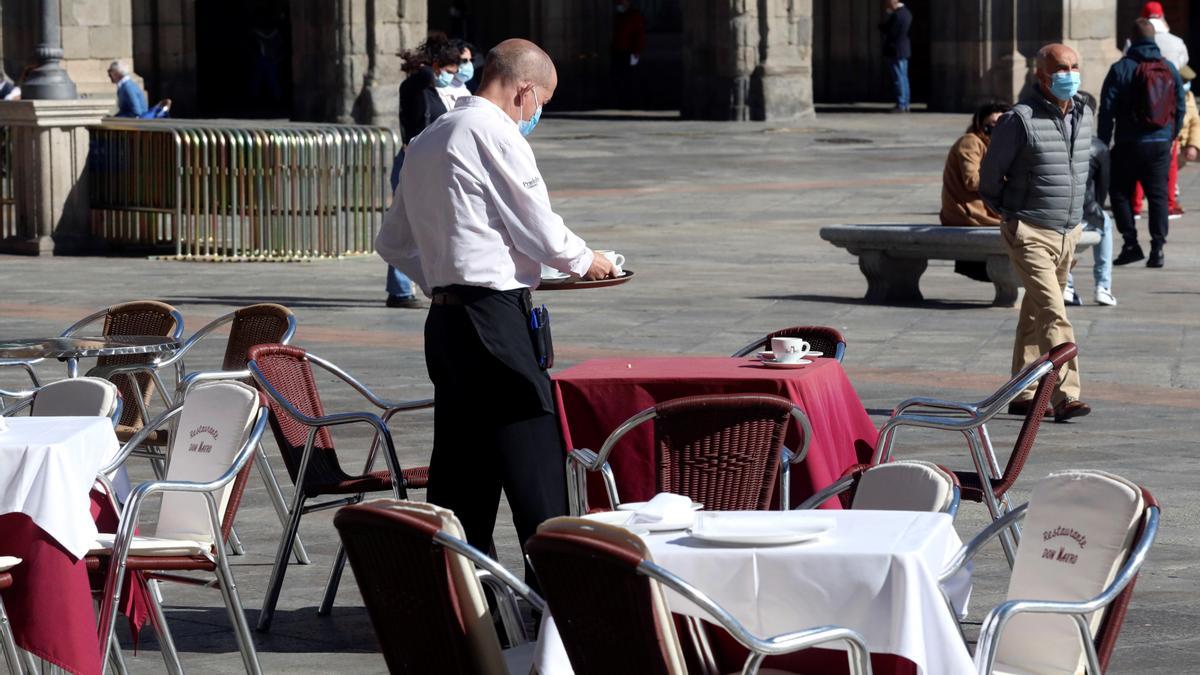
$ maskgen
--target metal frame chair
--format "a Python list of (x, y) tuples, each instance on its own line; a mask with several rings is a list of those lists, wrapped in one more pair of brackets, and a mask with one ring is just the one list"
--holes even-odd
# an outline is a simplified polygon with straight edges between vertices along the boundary
[[(501, 653), (480, 583), (493, 591), (497, 611), (512, 647), (529, 643), (515, 598), (518, 594), (538, 611), (545, 611), (544, 601), (516, 576), (461, 538), (461, 526), (450, 511), (425, 503), (380, 499), (341, 508), (333, 518), (391, 673), (437, 673), (467, 675), (504, 672)], [(452, 559), (458, 555), (465, 560), (465, 566)], [(397, 596), (404, 596), (407, 602), (395, 603)]]
[[(1009, 509), (1007, 493), (1017, 479), (1027, 460), (1058, 380), (1058, 371), (1078, 353), (1075, 343), (1062, 343), (1027, 366), (992, 395), (975, 403), (956, 402), (922, 397), (907, 399), (895, 408), (891, 418), (880, 428), (872, 465), (891, 461), (898, 429), (905, 426), (959, 432), (965, 437), (969, 453), (974, 465), (974, 471), (956, 471), (963, 499), (985, 503), (993, 520), (1001, 518)], [(1001, 471), (986, 424), (997, 415), (1006, 411), (1008, 404), (1024, 391), (1036, 384), (1036, 391), (1005, 468)], [(1001, 535), (1001, 542), (1010, 567), (1013, 563), (1016, 545), (1020, 538), (1019, 528), (1014, 521), (1010, 530)]]
[[(230, 466), (215, 479), (203, 482), (174, 480), (156, 480), (143, 483), (134, 489), (121, 511), (119, 525), (111, 547), (103, 549), (106, 555), (90, 552), (88, 557), (89, 566), (106, 567), (104, 590), (100, 602), (99, 636), (104, 647), (103, 662), (110, 663), (115, 646), (115, 621), (121, 599), (121, 587), (128, 571), (140, 572), (147, 581), (154, 628), (157, 632), (168, 672), (175, 674), (183, 672), (161, 603), (158, 581), (170, 581), (202, 586), (217, 586), (222, 593), (247, 672), (259, 674), (261, 669), (232, 571), (229, 565), (226, 543), (237, 512), (255, 450), (268, 423), (269, 407), (259, 392), (254, 392), (256, 410)], [(200, 494), (205, 498), (212, 553), (169, 553), (158, 555), (151, 553), (132, 553), (132, 547), (140, 538), (136, 533), (142, 508), (150, 496), (170, 493)], [(189, 403), (185, 400), (176, 404), (141, 429), (97, 476), (111, 498), (112, 489), (108, 479), (152, 430), (184, 413)], [(216, 579), (211, 581), (170, 573), (179, 571), (203, 571), (215, 573)], [(223, 513), (219, 513), (217, 494), (229, 486), (230, 490)], [(211, 383), (208, 388), (232, 387), (250, 389), (241, 382)]]
[(753, 635), (740, 622), (699, 589), (654, 562), (642, 541), (628, 531), (588, 520), (564, 517), (552, 519), (541, 525), (526, 547), (572, 664), (579, 675), (633, 671), (650, 675), (680, 675), (686, 671), (685, 657), (661, 587), (668, 587), (701, 609), (751, 652), (741, 670), (744, 675), (757, 675), (766, 656), (785, 654), (832, 642), (845, 642), (850, 672), (854, 675), (872, 673), (866, 641), (856, 631), (836, 626), (817, 627), (764, 638)]
[[(297, 329), (297, 322), (292, 311), (280, 304), (260, 303), (240, 308), (208, 323), (187, 339), (179, 349), (162, 359), (148, 363), (120, 365), (93, 369), (92, 374), (108, 378), (124, 375), (128, 377), (138, 374), (147, 375), (155, 381), (164, 403), (169, 406), (176, 400), (182, 400), (188, 389), (200, 382), (223, 380), (251, 382), (250, 372), (245, 368), (249, 348), (258, 344), (289, 344)], [(197, 344), (227, 323), (231, 325), (221, 369), (217, 371), (196, 371), (188, 373), (184, 358)], [(255, 463), (281, 525), (286, 525), (290, 516), (287, 503), (264, 448), (260, 445)], [(169, 444), (170, 429), (148, 437), (148, 443), (132, 454), (151, 459), (157, 475), (161, 477), (163, 453), (156, 448)], [(294, 554), (299, 564), (311, 564), (301, 540), (297, 539)], [(175, 370), (173, 386), (169, 389), (163, 383), (160, 372), (169, 367)], [(234, 555), (241, 555), (244, 551), (235, 528), (230, 542)], [(166, 395), (169, 390), (175, 393), (171, 396)]]
[[(9, 672), (15, 675), (22, 675), (24, 671), (21, 655), (16, 645), (14, 636), (4, 605), (2, 598), (0, 598), (0, 643)], [(10, 570), (22, 562), (20, 558), (10, 557), (0, 557), (0, 591), (12, 587), (13, 581)]]
[[(8, 367), (13, 367), (20, 368), (25, 371), (26, 375), (30, 378), (32, 386), (36, 389), (42, 386), (33, 365), (43, 359), (27, 360), (0, 359), (0, 369)], [(5, 406), (4, 398), (8, 397), (20, 396), (20, 392), (15, 392), (8, 390), (0, 389), (0, 408)]]
[[(1078, 628), (1089, 674), (1097, 675), (1106, 672), (1140, 570), (1157, 535), (1161, 514), (1160, 503), (1144, 488), (1140, 488), (1144, 504), (1143, 511), (1136, 528), (1133, 545), (1113, 580), (1098, 594), (1086, 600), (1073, 602), (1030, 599), (1009, 599), (994, 608), (984, 618), (976, 643), (976, 666), (980, 675), (989, 675), (993, 669), (1002, 632), (1012, 618), (1023, 613), (1068, 615), (1073, 619)], [(938, 578), (942, 584), (957, 574), (970, 563), (983, 546), (1006, 531), (1012, 524), (1026, 517), (1031, 501), (1013, 508), (982, 531), (964, 546)], [(1088, 624), (1090, 615), (1100, 611), (1106, 612), (1095, 636)], [(943, 590), (946, 605), (952, 616), (956, 615), (948, 597)]]
[[(588, 449), (571, 449), (566, 460), (568, 498), (572, 516), (588, 513), (587, 478), (589, 473), (600, 472), (612, 509), (620, 504), (616, 481), (608, 459), (616, 444), (629, 432), (645, 422), (656, 420), (655, 437), (658, 471), (655, 479), (660, 491), (678, 492), (704, 504), (708, 510), (768, 509), (772, 498), (772, 482), (768, 481), (756, 491), (753, 504), (738, 495), (723, 495), (721, 499), (708, 498), (681, 486), (669, 485), (662, 469), (672, 467), (664, 455), (664, 436), (676, 433), (699, 435), (679, 444), (684, 448), (696, 446), (699, 452), (712, 455), (712, 443), (728, 444), (746, 440), (737, 436), (751, 434), (759, 436), (758, 440), (769, 445), (768, 454), (779, 457), (778, 479), (780, 509), (787, 509), (790, 504), (790, 466), (805, 460), (813, 434), (806, 414), (789, 400), (777, 396), (761, 394), (691, 396), (663, 402), (640, 412), (619, 425), (603, 443), (598, 453)], [(783, 445), (789, 416), (800, 425), (802, 434), (801, 447), (795, 455)], [(679, 416), (687, 420), (668, 430), (664, 430), (663, 417)], [(768, 465), (761, 468), (766, 477), (773, 477), (776, 468)], [(726, 423), (716, 416), (722, 413), (740, 418)], [(718, 461), (733, 461), (734, 456), (717, 457)], [(769, 428), (753, 428), (759, 423), (775, 425)], [(706, 428), (702, 430), (696, 424), (701, 420)], [(677, 477), (676, 482), (687, 482)]]
[(806, 339), (814, 351), (820, 351), (824, 354), (820, 358), (834, 358), (840, 363), (843, 359), (846, 347), (846, 341), (841, 332), (831, 327), (819, 326), (795, 326), (774, 331), (749, 343), (730, 356), (739, 358), (749, 356), (756, 352), (769, 347), (771, 339), (777, 337), (788, 337)]
[[(895, 468), (899, 466), (916, 465), (932, 471), (945, 480), (950, 487), (949, 492), (950, 496), (941, 507), (931, 510), (956, 516), (961, 500), (961, 490), (958, 478), (950, 469), (933, 463), (915, 460), (899, 460), (876, 466), (864, 464), (853, 465), (847, 469), (839, 479), (802, 502), (795, 510), (816, 509), (831, 498), (838, 497), (843, 508), (854, 508), (855, 499), (859, 496), (859, 487), (865, 475), (874, 471), (890, 471), (889, 467)], [(893, 510), (914, 510), (907, 504), (900, 504)], [(875, 509), (882, 508), (877, 505)]]
[[(247, 367), (260, 390), (268, 396), (271, 407), (271, 426), (295, 487), (289, 521), (283, 534), (257, 627), (261, 631), (268, 631), (286, 572), (288, 558), (303, 515), (310, 512), (359, 503), (366, 493), (390, 490), (397, 499), (406, 499), (408, 488), (422, 488), (428, 484), (428, 468), (401, 469), (387, 422), (398, 412), (432, 408), (432, 399), (394, 403), (380, 398), (362, 383), (334, 364), (295, 346), (277, 345), (257, 345), (250, 349)], [(362, 473), (351, 476), (342, 469), (328, 427), (363, 422), (376, 430)], [(326, 414), (313, 375), (313, 363), (342, 380), (382, 412), (382, 416), (367, 412)], [(318, 614), (327, 615), (331, 610), (346, 559), (344, 547), (339, 546)], [(387, 469), (373, 473), (372, 469), (381, 445)], [(305, 505), (309, 499), (335, 495), (348, 495), (311, 505)]]

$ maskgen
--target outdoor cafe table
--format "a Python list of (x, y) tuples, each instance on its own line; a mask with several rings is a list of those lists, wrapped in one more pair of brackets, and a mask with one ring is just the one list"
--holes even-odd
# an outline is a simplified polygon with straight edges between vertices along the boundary
[(180, 347), (179, 339), (157, 336), (107, 336), (85, 337), (66, 336), (62, 337), (9, 340), (0, 340), (0, 359), (27, 360), (42, 358), (56, 358), (67, 362), (68, 378), (78, 377), (78, 360), (82, 358), (119, 356), (143, 354), (155, 354), (174, 351)]
[[(598, 451), (609, 434), (628, 418), (658, 403), (685, 396), (708, 394), (773, 394), (792, 400), (808, 417), (813, 433), (806, 461), (792, 468), (791, 489), (793, 505), (839, 478), (847, 466), (870, 461), (877, 432), (841, 365), (835, 359), (817, 358), (809, 365), (793, 369), (769, 369), (749, 359), (725, 357), (668, 357), (606, 358), (587, 361), (552, 375), (566, 449), (587, 448)], [(645, 501), (655, 495), (652, 423), (641, 425), (618, 443), (609, 459), (622, 501)], [(608, 504), (599, 480), (589, 482), (589, 506)], [(787, 448), (796, 449), (800, 427), (794, 424), (786, 440)], [(838, 508), (837, 500), (828, 501), (826, 508)]]
[[(937, 575), (963, 546), (949, 514), (895, 511), (846, 510), (842, 511), (728, 512), (732, 517), (763, 525), (786, 527), (788, 522), (827, 518), (834, 527), (813, 541), (781, 546), (715, 545), (696, 540), (684, 532), (649, 533), (641, 536), (655, 562), (700, 589), (753, 633), (761, 638), (823, 625), (838, 625), (858, 631), (866, 640), (877, 673), (892, 672), (898, 655), (911, 662), (922, 675), (958, 675), (975, 672), (970, 655), (938, 587)], [(571, 675), (572, 669), (552, 618), (546, 614), (535, 654), (539, 675)], [(708, 619), (703, 611), (675, 592), (667, 589), (667, 603), (673, 613)], [(970, 590), (969, 577), (952, 579), (950, 595), (957, 609), (964, 607)], [(768, 659), (768, 665), (786, 669), (793, 662), (787, 657)], [(740, 658), (736, 664), (720, 663), (726, 672), (741, 667)], [(798, 672), (828, 672), (811, 666)]]
[(0, 431), (0, 555), (20, 557), (23, 562), (11, 570), (14, 584), (2, 594), (18, 646), (40, 658), (74, 673), (101, 673), (95, 614), (87, 571), (82, 559), (96, 538), (97, 529), (89, 496), (98, 471), (120, 450), (110, 419), (103, 417), (8, 417), (0, 420), (8, 428)]

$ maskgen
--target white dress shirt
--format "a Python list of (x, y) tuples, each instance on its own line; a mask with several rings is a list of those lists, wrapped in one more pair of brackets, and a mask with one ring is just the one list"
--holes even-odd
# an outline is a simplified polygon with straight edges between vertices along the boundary
[(448, 111), (453, 109), (460, 98), (471, 96), (470, 90), (456, 79), (450, 85), (443, 87), (436, 87), (436, 91), (439, 97)]
[(542, 263), (561, 272), (583, 276), (591, 266), (593, 255), (582, 239), (571, 232), (551, 207), (547, 190), (528, 142), (521, 136), (516, 123), (497, 106), (484, 98), (473, 96), (460, 99), (455, 108), (437, 119), (409, 143), (394, 200), (375, 243), (378, 254), (411, 278), (428, 297), (434, 288), (458, 284), (505, 290), (538, 286)]

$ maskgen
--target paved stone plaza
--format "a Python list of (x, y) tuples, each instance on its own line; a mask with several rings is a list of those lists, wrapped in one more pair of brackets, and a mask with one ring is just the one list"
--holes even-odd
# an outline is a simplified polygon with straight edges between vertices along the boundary
[[(836, 223), (936, 222), (944, 152), (969, 122), (965, 115), (826, 112), (811, 122), (790, 124), (685, 123), (667, 119), (548, 118), (532, 139), (557, 209), (594, 247), (620, 249), (638, 278), (618, 289), (537, 295), (553, 309), (560, 368), (590, 357), (630, 354), (726, 354), (769, 329), (796, 324), (836, 325), (848, 338), (845, 369), (877, 423), (904, 397), (920, 394), (975, 401), (1006, 381), (1017, 311), (990, 307), (993, 287), (954, 275), (950, 263), (932, 263), (921, 281), (927, 302), (915, 307), (882, 307), (862, 303), (866, 284), (853, 258), (819, 239), (819, 226)], [(1189, 673), (1199, 657), (1200, 501), (1193, 487), (1197, 468), (1195, 439), (1200, 427), (1200, 209), (1200, 168), (1180, 172), (1187, 216), (1173, 223), (1165, 269), (1116, 268), (1113, 281), (1119, 307), (1084, 306), (1070, 310), (1082, 354), (1083, 394), (1094, 414), (1069, 425), (1045, 424), (1014, 496), (1021, 502), (1036, 479), (1053, 470), (1078, 467), (1110, 470), (1149, 487), (1164, 505), (1164, 527), (1141, 577), (1113, 663), (1112, 673)], [(189, 334), (208, 320), (252, 301), (276, 301), (293, 308), (301, 324), (295, 342), (342, 365), (390, 398), (431, 396), (422, 356), (423, 311), (384, 309), (383, 264), (376, 258), (302, 264), (193, 264), (126, 258), (0, 258), (0, 337), (51, 335), (98, 307), (135, 298), (160, 298), (183, 311)], [(255, 634), (261, 662), (267, 672), (386, 672), (353, 579), (347, 572), (332, 617), (314, 615), (336, 544), (330, 511), (306, 516), (301, 533), (315, 564), (291, 567), (271, 634)], [(168, 614), (185, 667), (194, 672), (241, 672), (241, 662), (217, 591), (166, 587)], [(252, 626), (258, 614), (280, 529), (258, 479), (252, 478), (237, 523), (248, 555), (233, 560)], [(966, 468), (971, 464), (958, 438), (909, 432), (901, 436), (897, 453)], [(972, 620), (999, 602), (1008, 578), (997, 545), (986, 551), (977, 568)], [(397, 419), (393, 425), (404, 463), (426, 463), (433, 417), (425, 413)], [(163, 667), (149, 629), (136, 656), (126, 638), (126, 659), (133, 673), (155, 673)], [(502, 514), (496, 538), (503, 563), (519, 568), (512, 525)], [(957, 523), (964, 540), (985, 524), (982, 506), (965, 502)], [(1021, 421), (1004, 415), (991, 429), (998, 449), (1010, 448)], [(337, 436), (344, 451), (361, 458), (367, 436), (351, 431)], [(218, 339), (188, 365), (215, 368), (223, 347)], [(327, 389), (330, 410), (357, 406), (350, 391)], [(1084, 298), (1092, 297), (1090, 254), (1075, 271)], [(496, 393), (479, 382), (479, 406)]]

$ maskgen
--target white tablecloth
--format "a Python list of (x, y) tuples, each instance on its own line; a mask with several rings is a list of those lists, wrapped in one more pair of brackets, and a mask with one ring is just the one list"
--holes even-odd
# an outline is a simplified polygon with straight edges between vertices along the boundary
[(91, 517), (89, 493), (98, 472), (120, 449), (111, 420), (101, 417), (6, 417), (8, 429), (0, 432), (0, 515), (16, 512), (24, 513), (76, 558), (82, 558), (97, 535), (96, 526)]
[[(958, 675), (974, 671), (972, 660), (938, 590), (936, 575), (962, 546), (950, 516), (943, 514), (849, 510), (813, 512), (758, 512), (746, 515), (763, 523), (818, 517), (835, 520), (835, 528), (815, 541), (779, 547), (719, 547), (695, 540), (682, 533), (651, 534), (644, 537), (655, 561), (706, 593), (760, 638), (827, 624), (849, 627), (864, 635), (870, 651), (900, 655), (914, 662), (922, 673)], [(569, 675), (572, 671), (553, 621), (546, 615), (536, 657), (540, 675)], [(707, 618), (695, 605), (669, 590), (667, 599), (672, 612)], [(953, 594), (956, 606), (964, 607), (970, 587), (963, 579)]]

